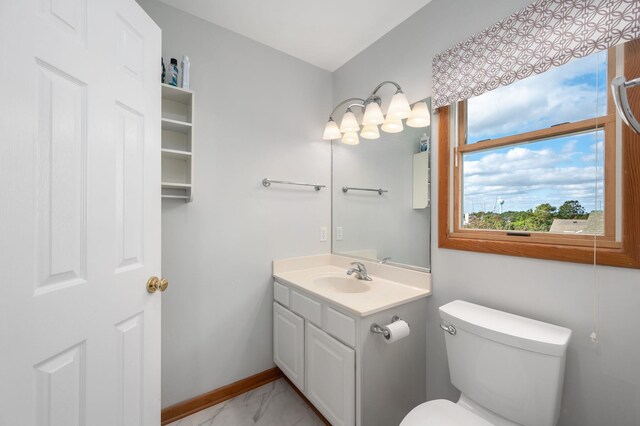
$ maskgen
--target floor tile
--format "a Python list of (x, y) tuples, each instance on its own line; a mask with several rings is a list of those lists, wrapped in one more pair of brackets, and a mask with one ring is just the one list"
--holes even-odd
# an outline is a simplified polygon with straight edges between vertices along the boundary
[(320, 426), (325, 425), (288, 384), (282, 378), (199, 412), (171, 424), (168, 426)]

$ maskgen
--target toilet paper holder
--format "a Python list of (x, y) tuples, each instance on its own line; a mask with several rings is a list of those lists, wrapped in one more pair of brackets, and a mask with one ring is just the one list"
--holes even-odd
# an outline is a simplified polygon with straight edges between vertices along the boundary
[[(376, 323), (372, 323), (370, 329), (371, 333), (382, 334), (387, 340), (390, 337), (389, 332), (387, 329), (380, 326)], [(391, 320), (392, 323), (402, 319), (398, 316), (394, 315)]]

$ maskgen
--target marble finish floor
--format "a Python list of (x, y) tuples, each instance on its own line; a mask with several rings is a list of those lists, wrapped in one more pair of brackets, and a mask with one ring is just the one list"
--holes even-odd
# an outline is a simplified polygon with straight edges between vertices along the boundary
[(168, 426), (322, 426), (325, 425), (288, 384), (284, 379), (279, 379), (248, 392), (172, 423)]

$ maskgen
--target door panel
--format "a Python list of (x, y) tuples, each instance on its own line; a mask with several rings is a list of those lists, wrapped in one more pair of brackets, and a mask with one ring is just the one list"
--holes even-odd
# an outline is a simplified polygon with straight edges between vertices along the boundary
[(73, 40), (82, 46), (86, 45), (86, 23), (87, 4), (86, 0), (38, 0), (39, 6), (39, 12), (50, 22), (51, 26), (56, 27), (59, 32), (66, 34)]
[(143, 377), (144, 373), (144, 349), (145, 345), (144, 334), (144, 313), (142, 312), (116, 326), (119, 333), (119, 357), (118, 362), (119, 382), (118, 387), (120, 404), (121, 424), (126, 426), (143, 424), (144, 412), (144, 395), (143, 391), (144, 385)]
[(116, 214), (116, 258), (117, 264), (116, 273), (143, 266), (144, 230), (144, 136), (144, 119), (142, 114), (117, 102), (116, 107)]
[(83, 342), (62, 352), (35, 366), (36, 374), (35, 392), (37, 393), (38, 421), (40, 425), (63, 426), (77, 426), (85, 424), (85, 407), (84, 390), (86, 378), (85, 361), (85, 346)]
[(37, 146), (36, 190), (39, 194), (36, 202), (37, 220), (36, 243), (38, 263), (38, 275), (36, 285), (36, 295), (78, 284), (85, 283), (86, 213), (86, 85), (80, 81), (44, 62), (36, 60), (37, 86), (36, 102)]
[(355, 424), (355, 351), (316, 327), (312, 324), (307, 323), (306, 344), (306, 374), (307, 384), (306, 395), (318, 410), (335, 426), (351, 426)]
[(304, 391), (304, 319), (278, 304), (274, 302), (274, 361), (293, 383), (302, 391)]
[(0, 299), (0, 425), (106, 425), (158, 425), (160, 421), (160, 292), (151, 295), (145, 290), (148, 277), (160, 274), (160, 90), (157, 61), (161, 54), (160, 30), (133, 0), (38, 0), (0, 2), (0, 54), (12, 58), (12, 66), (0, 68), (0, 81), (4, 82), (0, 107), (0, 269), (3, 275), (3, 293)]

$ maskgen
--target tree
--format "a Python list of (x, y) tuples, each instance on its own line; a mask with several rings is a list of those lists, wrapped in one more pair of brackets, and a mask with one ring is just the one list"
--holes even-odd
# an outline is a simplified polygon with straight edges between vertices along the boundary
[(544, 203), (537, 206), (530, 217), (526, 220), (528, 229), (532, 231), (548, 231), (553, 223), (554, 216), (557, 208), (553, 206), (548, 203)]
[(472, 213), (469, 217), (469, 222), (468, 227), (474, 229), (505, 229), (505, 222), (502, 216), (492, 212), (478, 212)]
[(577, 200), (570, 200), (564, 202), (559, 208), (557, 212), (557, 217), (560, 219), (581, 219), (585, 218), (586, 214), (585, 210)]
[(544, 203), (539, 205), (535, 208), (534, 214), (543, 215), (553, 215), (557, 209), (557, 208), (553, 206), (548, 203)]
[(563, 203), (560, 209), (548, 203), (542, 203), (533, 209), (529, 209), (525, 211), (508, 211), (500, 214), (493, 212), (476, 212), (469, 214), (469, 223), (465, 225), (466, 228), (477, 229), (507, 230), (548, 232), (555, 218), (564, 219), (585, 219), (589, 217), (585, 210), (577, 200), (570, 200)]

